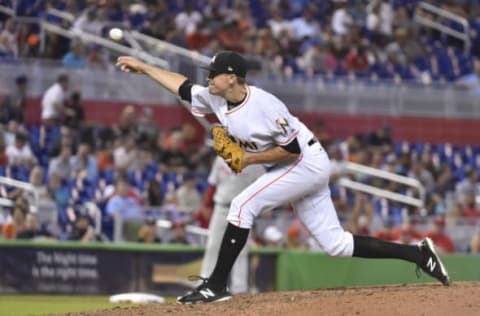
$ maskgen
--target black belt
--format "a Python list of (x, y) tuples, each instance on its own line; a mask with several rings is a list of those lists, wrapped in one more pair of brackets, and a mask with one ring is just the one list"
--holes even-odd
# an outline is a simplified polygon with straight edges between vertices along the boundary
[(318, 142), (319, 141), (315, 138), (311, 138), (313, 139), (309, 140), (307, 144), (309, 145), (307, 146), (311, 146)]

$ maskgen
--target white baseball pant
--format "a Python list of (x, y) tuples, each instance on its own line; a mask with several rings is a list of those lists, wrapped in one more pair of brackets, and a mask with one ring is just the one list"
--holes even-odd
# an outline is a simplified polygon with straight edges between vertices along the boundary
[(292, 204), (301, 221), (326, 253), (332, 256), (353, 256), (353, 235), (342, 228), (338, 219), (330, 194), (328, 185), (330, 173), (330, 162), (326, 153), (318, 142), (317, 142), (310, 146), (306, 146), (297, 160), (293, 163), (275, 168), (264, 174), (232, 200), (227, 219), (232, 224), (242, 228), (251, 228), (255, 217), (262, 212), (279, 206)]

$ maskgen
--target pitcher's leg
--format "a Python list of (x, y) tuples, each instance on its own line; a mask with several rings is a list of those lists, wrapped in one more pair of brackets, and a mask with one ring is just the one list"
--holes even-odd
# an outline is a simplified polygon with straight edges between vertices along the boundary
[(332, 201), (330, 197), (330, 193), (328, 188), (316, 194), (313, 194), (295, 202), (293, 205), (300, 219), (304, 225), (325, 252), (332, 256), (352, 256), (354, 247), (353, 238), (352, 234), (344, 230), (339, 221)]

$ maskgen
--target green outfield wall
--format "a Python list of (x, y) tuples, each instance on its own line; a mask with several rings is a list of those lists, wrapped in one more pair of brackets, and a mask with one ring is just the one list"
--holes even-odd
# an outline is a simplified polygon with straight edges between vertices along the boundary
[[(0, 241), (0, 293), (112, 294), (122, 292), (145, 291), (171, 295), (185, 292), (185, 283), (189, 276), (199, 273), (203, 253), (203, 249), (188, 246), (128, 243), (91, 243), (32, 241)], [(417, 278), (415, 271), (415, 265), (398, 260), (384, 259), (331, 258), (321, 253), (262, 248), (250, 251), (250, 284), (256, 287), (260, 292), (275, 290), (292, 290), (374, 285), (432, 282), (433, 280), (422, 272), (421, 277)], [(441, 256), (453, 281), (480, 281), (480, 256), (458, 255)]]
[[(276, 289), (281, 290), (310, 289), (353, 286), (414, 283), (429, 282), (435, 281), (422, 271), (419, 279), (415, 274), (416, 265), (399, 260), (387, 259), (332, 258), (320, 253), (293, 251), (284, 251), (278, 254), (277, 263), (277, 270)], [(448, 271), (452, 281), (467, 281), (480, 280), (480, 256), (455, 254), (441, 257)]]

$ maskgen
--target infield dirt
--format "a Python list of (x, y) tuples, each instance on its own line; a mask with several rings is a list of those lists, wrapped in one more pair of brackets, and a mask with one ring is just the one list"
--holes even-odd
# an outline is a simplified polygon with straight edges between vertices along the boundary
[(336, 315), (355, 315), (378, 316), (408, 315), (461, 316), (480, 315), (480, 283), (472, 282), (459, 282), (447, 287), (437, 284), (428, 284), (349, 288), (324, 289), (303, 291), (277, 292), (234, 296), (231, 301), (217, 303), (190, 305), (164, 304), (154, 304), (109, 310), (66, 314), (70, 316), (91, 316), (131, 316), (170, 315), (174, 316), (205, 315), (237, 316), (242, 315), (261, 315), (271, 316), (280, 315), (285, 316), (296, 315), (300, 316), (315, 315), (329, 316)]

